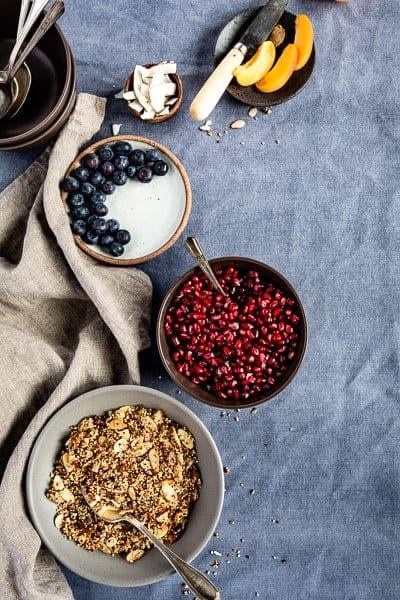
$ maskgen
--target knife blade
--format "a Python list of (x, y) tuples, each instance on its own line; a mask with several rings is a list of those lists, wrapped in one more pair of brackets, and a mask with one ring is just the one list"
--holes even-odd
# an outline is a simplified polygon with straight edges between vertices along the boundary
[(288, 4), (288, 0), (268, 0), (268, 2), (260, 9), (238, 41), (217, 66), (210, 76), (203, 85), (193, 100), (190, 106), (189, 111), (192, 117), (197, 120), (203, 120), (208, 117), (217, 104), (230, 82), (233, 76), (233, 70), (242, 63), (250, 50), (255, 51), (261, 43), (267, 39), (273, 28), (279, 20)]

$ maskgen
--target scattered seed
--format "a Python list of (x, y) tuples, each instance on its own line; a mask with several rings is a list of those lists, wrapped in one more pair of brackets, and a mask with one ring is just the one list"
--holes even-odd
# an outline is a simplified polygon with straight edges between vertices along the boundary
[(215, 536), (213, 537), (220, 538), (220, 533), (216, 531), (213, 535)]
[(224, 473), (229, 474), (231, 471), (229, 467), (228, 466), (224, 466), (223, 469)]
[(253, 408), (252, 408), (250, 412), (252, 413), (250, 414), (256, 414), (257, 412), (257, 408), (255, 407)]
[(211, 137), (212, 135), (213, 137), (213, 132), (211, 131), (207, 131), (207, 135)]
[(265, 141), (261, 141), (261, 145), (265, 145)]
[(239, 485), (241, 486), (239, 487), (241, 487), (245, 486), (244, 485), (243, 481), (242, 483), (241, 481)]
[(220, 562), (219, 560), (215, 560), (211, 566), (215, 568), (218, 568), (220, 566)]
[(255, 495), (256, 492), (255, 489), (251, 489), (250, 492), (251, 495)]
[(212, 122), (211, 120), (206, 120), (204, 124), (199, 127), (200, 130), (203, 131), (207, 131), (207, 132), (211, 130), (211, 126)]
[(260, 593), (259, 592), (255, 592), (255, 596), (258, 597), (260, 596)]
[(269, 115), (272, 114), (272, 110), (271, 108), (267, 106), (267, 108), (266, 106), (263, 110), (264, 113)]
[(226, 412), (225, 411), (221, 411), (220, 416), (222, 417), (226, 415)]
[(227, 564), (230, 564), (231, 562), (228, 558), (226, 561)]
[(242, 460), (245, 460), (246, 458), (245, 454), (244, 456), (243, 454), (241, 457)]
[(244, 538), (240, 538), (240, 542), (243, 543), (245, 542), (245, 539)]
[(122, 124), (112, 124), (112, 134), (116, 136), (117, 134), (118, 136), (121, 130)]
[(235, 520), (231, 519), (230, 521), (229, 519), (229, 524), (232, 525), (236, 524), (235, 523)]
[(271, 519), (272, 523), (274, 524), (278, 524), (279, 522), (279, 520), (275, 519)]
[(278, 139), (276, 139), (275, 142), (276, 144), (280, 144), (280, 140)]
[(243, 146), (244, 144), (245, 146), (245, 142), (243, 141), (242, 140), (239, 144)]
[(248, 115), (252, 118), (256, 117), (257, 113), (258, 113), (258, 109), (255, 107), (251, 107), (248, 111)]
[(235, 416), (234, 419), (237, 423), (238, 422), (240, 421), (240, 418), (237, 416)]
[(230, 124), (230, 128), (233, 129), (240, 129), (246, 126), (246, 121), (245, 121), (242, 119), (238, 119)]

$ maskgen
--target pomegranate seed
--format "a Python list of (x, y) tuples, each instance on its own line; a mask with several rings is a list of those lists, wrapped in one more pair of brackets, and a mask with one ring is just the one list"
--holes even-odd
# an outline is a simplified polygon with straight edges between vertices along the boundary
[(295, 357), (299, 334), (298, 327), (300, 316), (296, 313), (295, 300), (286, 296), (273, 284), (265, 281), (256, 270), (240, 271), (231, 266), (214, 269), (223, 288), (227, 291), (228, 297), (215, 292), (207, 279), (202, 273), (193, 276), (177, 291), (165, 318), (165, 334), (171, 349), (171, 358), (177, 370), (193, 382), (222, 399), (230, 398), (236, 401), (264, 393), (282, 377)]

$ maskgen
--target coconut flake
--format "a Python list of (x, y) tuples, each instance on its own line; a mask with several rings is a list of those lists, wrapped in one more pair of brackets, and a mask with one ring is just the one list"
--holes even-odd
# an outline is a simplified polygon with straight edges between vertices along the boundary
[(168, 75), (176, 73), (176, 63), (173, 61), (163, 61), (149, 68), (140, 65), (136, 65), (133, 75), (133, 90), (126, 90), (123, 96), (128, 102), (129, 107), (140, 113), (141, 118), (145, 120), (152, 119), (156, 115), (163, 115), (168, 114), (170, 108), (178, 99), (176, 96), (177, 86)]

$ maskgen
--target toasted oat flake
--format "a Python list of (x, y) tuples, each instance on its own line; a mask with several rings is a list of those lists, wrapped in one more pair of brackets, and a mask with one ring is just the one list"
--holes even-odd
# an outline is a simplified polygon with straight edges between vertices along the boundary
[(246, 126), (246, 121), (245, 121), (242, 119), (238, 119), (230, 124), (230, 128), (233, 129), (240, 129)]
[(252, 107), (248, 110), (248, 114), (251, 118), (255, 118), (258, 113), (258, 111), (257, 107)]
[(109, 523), (97, 517), (83, 499), (81, 486), (85, 485), (88, 495), (99, 500), (106, 498), (109, 502), (118, 504), (121, 511), (131, 512), (163, 541), (174, 542), (183, 533), (192, 505), (198, 500), (201, 481), (194, 438), (186, 428), (172, 421), (161, 411), (139, 405), (119, 407), (103, 416), (89, 417), (74, 425), (51, 474), (46, 497), (58, 506), (54, 523), (64, 536), (89, 551), (100, 550), (108, 555), (124, 554), (128, 562), (135, 562), (152, 546), (145, 536), (122, 523)]

